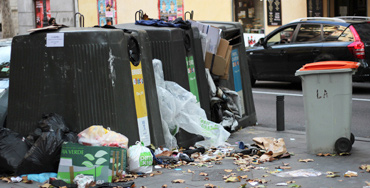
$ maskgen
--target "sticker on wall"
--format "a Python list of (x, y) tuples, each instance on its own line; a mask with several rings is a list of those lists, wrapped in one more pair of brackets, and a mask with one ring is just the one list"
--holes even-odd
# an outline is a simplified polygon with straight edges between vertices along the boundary
[(183, 7), (183, 0), (158, 0), (158, 6), (159, 14), (159, 18), (166, 21), (172, 21), (179, 17), (184, 17)]
[(132, 80), (134, 93), (134, 97), (136, 110), (137, 119), (139, 134), (140, 139), (144, 144), (146, 146), (150, 145), (151, 143), (148, 117), (146, 101), (144, 84), (144, 80), (143, 78), (141, 62), (136, 66), (132, 63), (130, 61), (131, 68)]
[(117, 5), (116, 0), (99, 0), (97, 1), (98, 9), (98, 18), (99, 26), (110, 25), (118, 24), (117, 23)]

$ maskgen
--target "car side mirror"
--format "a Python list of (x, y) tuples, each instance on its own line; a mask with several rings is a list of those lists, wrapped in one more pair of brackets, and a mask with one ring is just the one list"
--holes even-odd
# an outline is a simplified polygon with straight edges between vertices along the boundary
[(266, 48), (267, 47), (265, 42), (264, 41), (265, 38), (260, 38), (257, 43), (259, 45), (257, 46), (262, 46)]

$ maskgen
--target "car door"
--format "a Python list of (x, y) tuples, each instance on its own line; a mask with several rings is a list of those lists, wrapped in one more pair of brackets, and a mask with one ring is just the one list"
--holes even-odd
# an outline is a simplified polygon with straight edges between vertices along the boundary
[(246, 52), (250, 59), (250, 64), (252, 69), (253, 75), (257, 80), (264, 80), (281, 81), (285, 79), (283, 74), (285, 69), (284, 65), (288, 59), (286, 52), (290, 45), (290, 41), (296, 25), (289, 25), (278, 30), (267, 36), (265, 40), (263, 41), (264, 45), (248, 51)]
[(286, 76), (287, 80), (294, 81), (299, 81), (299, 78), (295, 76), (295, 72), (299, 69), (305, 64), (314, 62), (316, 56), (321, 53), (322, 43), (322, 28), (321, 24), (311, 23), (301, 24), (297, 27), (296, 35), (294, 37), (289, 49), (286, 49), (287, 59), (284, 70), (283, 74)]

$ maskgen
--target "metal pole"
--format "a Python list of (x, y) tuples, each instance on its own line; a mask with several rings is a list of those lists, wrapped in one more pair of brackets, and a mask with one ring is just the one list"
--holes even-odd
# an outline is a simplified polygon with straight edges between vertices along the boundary
[(284, 95), (277, 95), (276, 98), (276, 117), (277, 127), (277, 131), (284, 131), (285, 127), (284, 108)]

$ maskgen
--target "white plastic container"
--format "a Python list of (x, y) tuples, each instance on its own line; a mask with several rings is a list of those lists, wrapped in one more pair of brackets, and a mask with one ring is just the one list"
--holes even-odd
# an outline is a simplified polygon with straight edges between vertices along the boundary
[(304, 103), (306, 132), (306, 140), (308, 152), (312, 154), (323, 153), (348, 152), (352, 149), (352, 145), (354, 141), (354, 137), (351, 133), (352, 103), (352, 75), (359, 65), (357, 62), (339, 61), (327, 61), (307, 64), (300, 69), (296, 71), (295, 75), (300, 77), (302, 81), (302, 86)]

